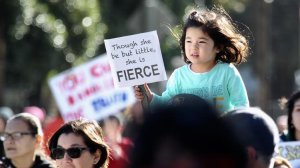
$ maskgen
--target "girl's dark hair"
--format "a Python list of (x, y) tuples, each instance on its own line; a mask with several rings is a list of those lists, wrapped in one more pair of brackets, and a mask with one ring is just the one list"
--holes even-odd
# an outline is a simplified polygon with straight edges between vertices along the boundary
[[(83, 137), (84, 142), (90, 150), (91, 153), (95, 153), (97, 149), (100, 149), (101, 153), (101, 157), (97, 164), (93, 167), (98, 168), (106, 168), (108, 167), (109, 153), (109, 148), (105, 142), (104, 141), (101, 127), (100, 127), (96, 121), (91, 121), (83, 119), (79, 119), (79, 120), (70, 121), (66, 123), (56, 131), (50, 139), (48, 143), (48, 147), (50, 150), (56, 148), (57, 146), (58, 138), (59, 138), (61, 134), (66, 134), (73, 133), (77, 135), (79, 135)], [(52, 153), (50, 155), (52, 159), (54, 159)]]
[(230, 17), (225, 11), (224, 9), (215, 7), (210, 10), (201, 11), (193, 10), (188, 16), (184, 24), (183, 30), (182, 34), (180, 38), (180, 46), (182, 50), (185, 63), (192, 63), (188, 59), (185, 52), (185, 44), (186, 32), (188, 28), (192, 27), (196, 27), (200, 28), (203, 32), (208, 34), (212, 39), (214, 41), (215, 45), (220, 51), (216, 56), (216, 61), (222, 61), (222, 62), (239, 64), (245, 61), (247, 56), (248, 56), (249, 46), (247, 39), (238, 31)]
[(292, 119), (292, 114), (294, 107), (296, 101), (300, 99), (300, 91), (297, 91), (293, 93), (290, 97), (287, 103), (286, 104), (287, 111), (288, 115), (288, 133), (290, 137), (288, 138), (291, 139), (292, 141), (296, 140), (295, 133), (295, 128), (292, 122), (293, 118)]

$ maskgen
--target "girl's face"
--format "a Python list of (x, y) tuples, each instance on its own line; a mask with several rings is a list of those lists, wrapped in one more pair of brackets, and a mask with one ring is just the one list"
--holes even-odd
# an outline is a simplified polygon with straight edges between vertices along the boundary
[(214, 41), (209, 37), (207, 33), (205, 33), (198, 27), (189, 27), (186, 32), (185, 45), (185, 52), (187, 57), (195, 66), (199, 66), (211, 68), (215, 65), (215, 61), (216, 53), (220, 51), (214, 46)]
[(28, 134), (28, 133), (32, 133), (29, 129), (28, 125), (23, 121), (18, 119), (16, 119), (8, 122), (6, 126), (5, 131), (6, 135), (8, 135), (4, 141), (3, 145), (5, 150), (6, 156), (7, 157), (13, 160), (16, 159), (21, 159), (29, 155), (30, 154), (31, 155), (34, 153), (35, 149), (39, 144), (38, 140), (32, 134)]
[(58, 139), (57, 146), (57, 148), (64, 149), (64, 150), (72, 148), (84, 148), (87, 150), (82, 150), (80, 156), (77, 158), (71, 158), (65, 151), (63, 158), (59, 159), (56, 159), (56, 163), (58, 167), (63, 168), (93, 168), (96, 163), (100, 160), (101, 155), (100, 150), (97, 150), (95, 154), (90, 153), (90, 152), (85, 144), (82, 136), (74, 134), (75, 133), (71, 133), (67, 134), (61, 134)]
[(294, 126), (296, 131), (300, 132), (300, 99), (299, 99), (295, 101), (294, 107), (292, 113), (292, 122)]

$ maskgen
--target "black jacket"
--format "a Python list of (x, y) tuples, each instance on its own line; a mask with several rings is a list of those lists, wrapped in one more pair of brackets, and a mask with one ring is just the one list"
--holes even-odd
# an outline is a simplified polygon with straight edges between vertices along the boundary
[[(45, 159), (44, 159), (41, 157), (40, 156), (36, 156), (35, 162), (34, 163), (32, 167), (30, 168), (55, 168), (55, 166)], [(0, 168), (16, 168), (9, 159), (5, 159), (5, 158), (1, 160), (0, 163)]]

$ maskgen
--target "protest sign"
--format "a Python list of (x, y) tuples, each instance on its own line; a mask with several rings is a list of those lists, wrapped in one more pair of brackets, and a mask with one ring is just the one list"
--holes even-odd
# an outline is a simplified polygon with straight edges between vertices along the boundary
[(156, 31), (149, 32), (143, 33), (127, 36), (111, 39), (104, 40), (107, 53), (109, 58), (114, 80), (114, 84), (119, 87), (124, 87), (129, 86), (140, 85), (146, 83), (151, 83), (161, 81), (167, 79), (166, 73), (164, 65), (160, 48), (159, 40)]
[(300, 141), (293, 141), (291, 142), (283, 142), (279, 143), (279, 155), (287, 159), (292, 164), (293, 168), (300, 168)]
[(135, 101), (134, 93), (132, 88), (115, 88), (113, 82), (111, 71), (107, 56), (100, 56), (88, 62), (77, 67), (72, 68), (55, 76), (49, 80), (50, 89), (53, 94), (63, 118), (66, 121), (77, 119), (81, 117), (98, 120), (113, 113), (119, 112), (123, 108), (131, 104)]

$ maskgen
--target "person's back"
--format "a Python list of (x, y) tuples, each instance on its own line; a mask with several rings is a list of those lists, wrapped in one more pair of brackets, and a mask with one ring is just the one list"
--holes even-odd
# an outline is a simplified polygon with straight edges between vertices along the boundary
[(268, 168), (273, 166), (272, 159), (273, 155), (276, 150), (276, 147), (279, 141), (279, 135), (277, 127), (275, 123), (272, 118), (265, 113), (265, 112), (258, 108), (240, 108), (242, 109), (237, 109), (229, 112), (224, 115), (223, 118), (230, 125), (234, 131), (237, 136), (238, 134), (238, 139), (242, 144), (247, 151), (248, 157), (248, 164), (247, 168)]
[(177, 167), (184, 168), (197, 167), (206, 168), (244, 168), (246, 161), (246, 156), (243, 149), (235, 140), (234, 136), (223, 121), (220, 119), (219, 114), (213, 107), (200, 97), (194, 95), (184, 94), (180, 94), (171, 99), (168, 106), (155, 109), (146, 117), (145, 122), (136, 141), (132, 154), (132, 164), (129, 168), (173, 168)]

